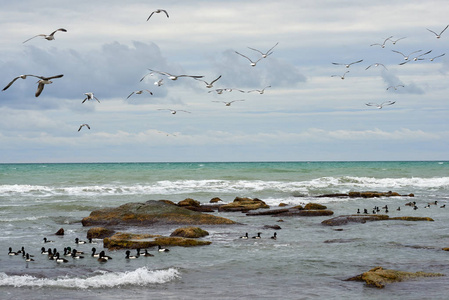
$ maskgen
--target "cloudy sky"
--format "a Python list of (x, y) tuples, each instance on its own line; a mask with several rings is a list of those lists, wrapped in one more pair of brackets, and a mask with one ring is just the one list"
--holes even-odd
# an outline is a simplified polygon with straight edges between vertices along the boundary
[[(18, 79), (9, 89), (0, 92), (0, 163), (19, 162), (142, 162), (179, 161), (317, 161), (342, 160), (449, 160), (449, 29), (438, 38), (430, 30), (440, 33), (449, 23), (449, 7), (444, 0), (431, 1), (287, 0), (276, 1), (226, 0), (158, 1), (128, 0), (90, 1), (44, 0), (38, 1), (5, 1), (0, 12), (0, 70), (0, 84), (4, 86), (21, 74), (48, 76), (64, 74), (45, 87), (41, 95), (36, 98), (37, 78)], [(201, 81), (186, 77), (173, 81), (163, 74), (150, 73), (149, 69), (175, 74), (201, 75), (207, 83), (222, 75), (210, 89)], [(238, 52), (255, 61), (262, 55), (249, 47), (265, 52), (277, 44), (271, 54), (252, 67), (247, 59), (234, 52)], [(39, 34), (47, 34), (64, 27), (68, 32), (57, 31), (50, 42), (39, 35), (23, 44), (28, 39)], [(100, 101), (83, 101), (87, 92), (93, 92)], [(388, 101), (396, 102), (380, 109), (365, 103), (382, 103)], [(165, 9), (169, 15), (155, 14), (147, 21), (149, 14), (159, 8)], [(153, 94), (147, 93), (128, 95), (137, 90), (150, 90)], [(419, 50), (406, 63), (403, 56)], [(234, 89), (218, 94), (215, 90), (221, 88)], [(348, 68), (333, 63), (349, 64), (360, 60)], [(77, 129), (86, 122), (92, 129)], [(163, 78), (163, 86), (153, 84)], [(241, 99), (228, 106), (223, 103)], [(263, 95), (256, 91), (266, 88)], [(168, 109), (178, 110), (172, 115)]]

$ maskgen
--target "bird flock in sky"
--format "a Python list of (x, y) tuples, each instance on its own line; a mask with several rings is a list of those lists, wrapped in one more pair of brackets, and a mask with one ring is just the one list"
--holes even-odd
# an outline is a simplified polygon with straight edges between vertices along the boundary
[[(429, 50), (424, 52), (422, 49), (413, 51), (408, 53), (404, 53), (400, 51), (392, 49), (391, 51), (401, 55), (404, 60), (397, 65), (404, 65), (408, 63), (426, 60), (432, 61), (445, 55), (445, 53), (439, 54), (436, 56), (430, 57), (429, 54), (431, 54), (433, 50)], [(344, 66), (345, 68), (343, 73), (331, 75), (331, 77), (336, 77), (344, 80), (346, 76), (350, 72), (349, 68), (353, 65), (359, 64), (363, 62), (363, 58), (349, 63), (332, 62), (333, 65)], [(405, 37), (401, 37), (394, 40), (392, 35), (388, 37), (383, 39), (382, 43), (374, 43), (369, 46), (378, 46), (382, 49), (386, 48), (390, 44), (395, 46), (397, 42), (407, 38)], [(372, 102), (366, 103), (366, 106), (372, 106), (381, 109), (385, 106), (393, 105), (397, 101), (386, 101), (379, 103), (374, 103)], [(377, 62), (369, 65), (364, 69), (368, 71), (368, 69), (381, 66), (386, 72), (389, 69), (382, 63)], [(440, 33), (434, 31), (426, 28), (429, 32), (433, 33), (437, 39), (440, 39), (442, 35), (446, 30), (449, 26), (448, 24)], [(387, 92), (389, 90), (396, 91), (400, 88), (404, 88), (406, 86), (402, 84), (386, 87)]]
[[(204, 83), (207, 89), (212, 89), (222, 76), (222, 74), (210, 82), (203, 79), (205, 77), (201, 75), (171, 74), (165, 71), (160, 71), (148, 68), (150, 72), (140, 79), (141, 83), (148, 76), (161, 76), (174, 81), (178, 80), (180, 78), (190, 78)], [(64, 76), (63, 74), (48, 77), (29, 74), (25, 75), (21, 75), (16, 77), (3, 88), (5, 92), (18, 79), (25, 79), (28, 77), (34, 77), (39, 78), (38, 87), (34, 97), (39, 97), (43, 90), (45, 85), (53, 83), (52, 79), (60, 78)], [(248, 47), (251, 51), (257, 52), (257, 56), (253, 58), (235, 51), (235, 53), (245, 58), (250, 62), (250, 66), (255, 67), (258, 62), (273, 54), (273, 49), (279, 44), (277, 43), (268, 50), (264, 52), (254, 48)], [(270, 85), (262, 89), (258, 89), (246, 91), (240, 89), (225, 87), (227, 88), (219, 88), (209, 91), (209, 93), (213, 92), (219, 95), (227, 92), (238, 91), (242, 93), (258, 92), (261, 96)], [(59, 28), (48, 35), (44, 34), (38, 34), (24, 41), (23, 44), (37, 37), (41, 37), (49, 41), (55, 40), (55, 34), (58, 32), (67, 32), (67, 30), (63, 28)], [(126, 98), (127, 99), (134, 95), (141, 95), (145, 93), (151, 96), (154, 93), (148, 89), (142, 89), (130, 93)], [(88, 102), (95, 99), (100, 104), (100, 100), (95, 96), (93, 92), (84, 93), (85, 97), (82, 103)], [(169, 19), (169, 15), (167, 11), (163, 9), (158, 9), (151, 12), (146, 21), (150, 21), (154, 14), (164, 14)], [(176, 110), (169, 108), (161, 108), (160, 111), (168, 111), (173, 115), (178, 112), (191, 113), (190, 111), (182, 110)], [(243, 98), (238, 100), (228, 101), (211, 101), (223, 103), (227, 106), (231, 106), (231, 104), (236, 102), (245, 101)], [(157, 87), (164, 85), (164, 78), (158, 78), (153, 84)], [(91, 129), (91, 126), (86, 123), (80, 125), (78, 132), (83, 128)]]

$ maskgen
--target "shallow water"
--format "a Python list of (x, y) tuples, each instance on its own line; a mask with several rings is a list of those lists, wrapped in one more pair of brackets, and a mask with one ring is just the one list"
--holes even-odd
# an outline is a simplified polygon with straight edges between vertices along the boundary
[[(98, 299), (122, 299), (132, 294), (134, 299), (157, 297), (167, 299), (195, 299), (199, 298), (230, 299), (242, 298), (255, 299), (285, 298), (290, 299), (356, 299), (447, 299), (449, 277), (426, 278), (388, 285), (382, 290), (367, 287), (362, 283), (343, 280), (378, 266), (406, 271), (422, 271), (449, 274), (448, 253), (440, 249), (449, 246), (449, 208), (439, 208), (449, 201), (449, 162), (313, 162), (309, 163), (244, 163), (90, 164), (0, 164), (0, 221), (2, 252), (0, 259), (0, 293), (3, 299), (50, 299), (78, 299), (94, 297)], [(320, 223), (329, 217), (284, 217), (281, 223), (277, 217), (265, 216), (252, 217), (239, 213), (214, 213), (243, 224), (228, 226), (200, 226), (211, 234), (203, 239), (213, 241), (210, 246), (191, 248), (173, 247), (168, 254), (149, 249), (155, 256), (126, 261), (124, 251), (107, 252), (113, 259), (102, 265), (89, 256), (92, 246), (102, 250), (101, 240), (95, 245), (75, 245), (74, 238), (85, 239), (87, 229), (79, 221), (95, 209), (148, 200), (167, 199), (177, 202), (190, 197), (205, 203), (217, 196), (229, 203), (237, 196), (258, 197), (274, 208), (283, 203), (294, 205), (315, 202), (325, 205), (337, 215), (356, 213), (357, 209), (389, 206), (389, 216), (424, 216), (434, 218), (433, 222), (382, 221), (341, 226), (339, 232)], [(87, 252), (84, 259), (59, 264), (40, 254), (44, 236), (54, 240), (50, 247), (60, 250), (68, 246)], [(313, 197), (322, 194), (365, 190), (394, 191), (404, 194), (415, 193), (415, 198), (401, 197), (366, 199), (338, 199)], [(127, 229), (131, 231), (169, 235), (177, 226)], [(18, 251), (23, 245), (36, 261), (27, 263), (20, 257), (7, 255), (9, 246)], [(277, 240), (270, 239), (275, 230), (263, 229), (263, 225), (281, 225)], [(262, 231), (262, 239), (239, 240), (246, 231), (251, 236)], [(416, 200), (419, 210), (414, 210), (404, 204)], [(63, 237), (53, 236), (60, 227), (66, 229)], [(436, 200), (438, 204), (426, 209), (427, 203)]]

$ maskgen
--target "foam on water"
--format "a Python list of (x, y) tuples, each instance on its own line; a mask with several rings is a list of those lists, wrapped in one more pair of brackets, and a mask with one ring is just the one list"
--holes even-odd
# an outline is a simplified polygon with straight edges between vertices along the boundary
[(4, 273), (0, 273), (0, 286), (25, 287), (48, 287), (71, 288), (82, 289), (95, 288), (116, 287), (129, 285), (134, 286), (144, 286), (152, 284), (161, 284), (169, 282), (181, 276), (178, 270), (174, 268), (170, 268), (165, 270), (158, 270), (152, 271), (145, 267), (141, 267), (133, 271), (125, 272), (114, 272), (98, 271), (100, 274), (85, 278), (76, 278), (62, 277), (54, 279), (46, 278), (39, 278), (28, 275), (15, 275), (9, 276)]

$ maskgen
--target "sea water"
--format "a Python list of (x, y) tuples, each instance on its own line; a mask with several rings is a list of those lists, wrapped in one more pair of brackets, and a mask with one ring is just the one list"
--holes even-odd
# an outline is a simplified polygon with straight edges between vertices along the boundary
[[(343, 281), (377, 266), (411, 272), (422, 271), (449, 274), (449, 253), (441, 249), (449, 246), (449, 208), (440, 208), (449, 202), (449, 162), (441, 161), (420, 162), (306, 162), (196, 163), (109, 163), (87, 164), (0, 164), (0, 287), (0, 299), (148, 299), (156, 297), (164, 299), (400, 299), (448, 299), (449, 281), (448, 276), (426, 278), (391, 284), (380, 290), (366, 286), (361, 282)], [(200, 226), (210, 234), (202, 239), (213, 242), (208, 246), (190, 248), (174, 247), (167, 253), (159, 253), (154, 249), (147, 249), (155, 256), (126, 261), (124, 250), (105, 252), (114, 259), (102, 264), (90, 256), (91, 247), (103, 250), (102, 240), (96, 240), (97, 244), (75, 245), (75, 237), (85, 240), (87, 229), (79, 222), (94, 210), (134, 202), (165, 199), (177, 202), (190, 197), (206, 205), (215, 196), (228, 203), (239, 197), (259, 198), (275, 209), (282, 203), (291, 206), (312, 202), (326, 205), (336, 216), (356, 213), (360, 209), (389, 206), (389, 216), (416, 216), (433, 218), (434, 222), (382, 221), (345, 225), (337, 228), (321, 225), (322, 221), (332, 217), (296, 217), (248, 216), (242, 213), (217, 212), (213, 214), (235, 220), (239, 225), (215, 226)], [(77, 260), (67, 257), (69, 263), (55, 263), (39, 253), (42, 246), (59, 250), (69, 247), (85, 252), (85, 258)], [(393, 191), (405, 196), (373, 199), (316, 197), (323, 194), (346, 193), (352, 191)], [(153, 226), (144, 228), (124, 228), (132, 232), (168, 235), (179, 226)], [(27, 262), (20, 256), (8, 256), (8, 247), (16, 251), (22, 248), (34, 256), (34, 262)], [(276, 230), (266, 229), (263, 225), (280, 225), (276, 240), (270, 238)], [(251, 237), (261, 232), (262, 239), (240, 239), (247, 231)], [(53, 235), (60, 227), (66, 231), (64, 236)], [(418, 210), (404, 205), (415, 200)], [(55, 241), (44, 245), (43, 237)], [(437, 205), (425, 206), (436, 201)]]

